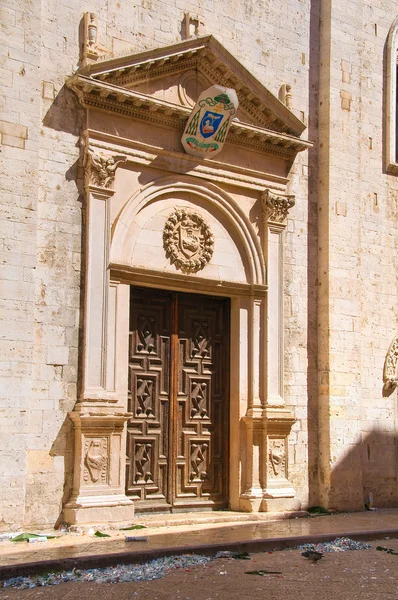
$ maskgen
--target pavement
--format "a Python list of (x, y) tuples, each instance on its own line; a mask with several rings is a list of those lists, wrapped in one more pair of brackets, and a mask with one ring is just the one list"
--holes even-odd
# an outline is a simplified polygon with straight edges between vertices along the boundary
[[(52, 570), (70, 570), (74, 568), (88, 568), (138, 563), (173, 554), (194, 553), (213, 555), (221, 550), (239, 550), (253, 553), (294, 547), (307, 542), (318, 543), (345, 536), (356, 540), (374, 540), (398, 538), (398, 509), (376, 509), (372, 511), (316, 516), (310, 516), (306, 513), (250, 514), (227, 512), (140, 516), (134, 521), (134, 525), (144, 525), (144, 529), (126, 530), (98, 529), (111, 537), (93, 537), (95, 529), (73, 532), (47, 532), (57, 537), (43, 542), (35, 543), (4, 541), (0, 542), (0, 580), (18, 576), (35, 574)], [(144, 538), (128, 542), (126, 537)]]

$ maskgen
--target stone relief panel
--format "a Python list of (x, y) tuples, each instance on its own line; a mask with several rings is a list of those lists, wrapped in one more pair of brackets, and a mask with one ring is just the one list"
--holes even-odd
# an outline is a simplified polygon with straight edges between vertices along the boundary
[(268, 457), (269, 461), (268, 466), (268, 473), (271, 478), (287, 478), (286, 450), (286, 438), (271, 438), (268, 442), (269, 446)]
[(83, 479), (85, 483), (89, 485), (96, 484), (108, 484), (108, 449), (109, 441), (107, 437), (100, 438), (85, 438), (84, 455), (84, 462)]
[(167, 220), (164, 228), (163, 237), (163, 242), (166, 255), (175, 266), (185, 273), (195, 273), (203, 268), (211, 260), (214, 249), (214, 238), (209, 226), (199, 214), (186, 208), (181, 208), (174, 211)]

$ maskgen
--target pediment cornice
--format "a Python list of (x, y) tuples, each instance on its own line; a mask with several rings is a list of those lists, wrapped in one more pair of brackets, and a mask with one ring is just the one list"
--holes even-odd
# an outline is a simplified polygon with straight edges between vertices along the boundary
[(85, 66), (67, 81), (67, 85), (76, 92), (82, 105), (105, 110), (154, 122), (182, 130), (191, 111), (190, 107), (164, 100), (152, 95), (143, 93), (134, 88), (144, 81), (152, 80), (196, 68), (208, 79), (226, 87), (231, 87), (236, 90), (243, 112), (250, 116), (253, 124), (237, 121), (233, 123), (227, 139), (229, 143), (253, 147), (260, 151), (276, 153), (290, 159), (298, 152), (312, 145), (299, 137), (306, 127), (294, 114), (256, 79), (212, 36), (187, 40), (164, 48), (152, 50), (129, 56), (116, 58)]

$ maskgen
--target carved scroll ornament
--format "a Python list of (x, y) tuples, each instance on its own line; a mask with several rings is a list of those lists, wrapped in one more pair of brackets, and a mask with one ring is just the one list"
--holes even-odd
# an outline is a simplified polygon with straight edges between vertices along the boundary
[(385, 395), (389, 395), (397, 388), (398, 384), (397, 370), (398, 356), (398, 335), (394, 337), (394, 338), (390, 345), (385, 361), (384, 366), (383, 378), (384, 384), (384, 389)]
[(200, 215), (186, 208), (181, 208), (174, 211), (169, 217), (166, 222), (163, 234), (163, 241), (166, 254), (174, 265), (186, 273), (194, 273), (202, 269), (210, 260), (213, 254), (214, 241), (213, 236), (209, 227)]
[(288, 211), (295, 205), (295, 200), (293, 195), (277, 195), (267, 189), (262, 196), (262, 204), (264, 220), (273, 222), (282, 223), (285, 221), (288, 215)]
[(112, 155), (97, 154), (90, 150), (88, 151), (88, 163), (89, 183), (104, 188), (109, 188), (115, 178), (116, 169), (117, 169), (119, 165), (125, 163), (127, 159), (127, 157), (123, 155), (112, 156)]

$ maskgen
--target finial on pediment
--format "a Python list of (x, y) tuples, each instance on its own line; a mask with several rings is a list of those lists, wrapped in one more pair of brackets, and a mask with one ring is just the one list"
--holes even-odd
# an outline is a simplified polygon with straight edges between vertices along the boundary
[(87, 161), (86, 166), (89, 184), (100, 187), (109, 188), (115, 178), (116, 171), (119, 166), (127, 161), (127, 157), (123, 155), (106, 155), (102, 153), (97, 154), (93, 150), (89, 149), (87, 155)]
[(261, 198), (264, 222), (268, 221), (278, 223), (284, 223), (288, 215), (288, 211), (295, 205), (295, 197), (292, 195), (279, 195), (275, 194), (268, 189), (263, 192)]
[(293, 108), (292, 107), (292, 91), (291, 93), (292, 86), (289, 84), (285, 83), (280, 87), (279, 94), (279, 100), (289, 109)]
[(85, 12), (83, 19), (83, 59), (88, 58), (94, 60), (98, 59), (99, 53), (97, 46), (98, 36), (98, 19), (96, 14), (92, 12)]
[(81, 24), (80, 36), (81, 42), (81, 60), (82, 64), (86, 64), (89, 61), (96, 61), (101, 58), (110, 53), (110, 50), (99, 44), (98, 27), (98, 18), (96, 14), (92, 12), (85, 12)]
[(193, 15), (190, 13), (185, 13), (183, 23), (183, 39), (187, 39), (203, 35), (204, 31), (204, 21), (197, 15)]

